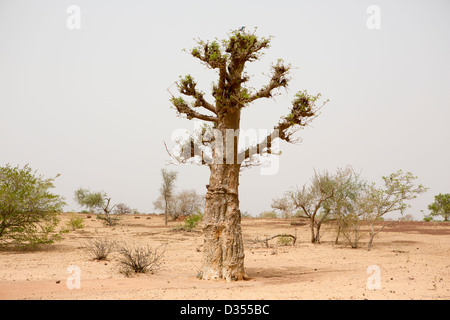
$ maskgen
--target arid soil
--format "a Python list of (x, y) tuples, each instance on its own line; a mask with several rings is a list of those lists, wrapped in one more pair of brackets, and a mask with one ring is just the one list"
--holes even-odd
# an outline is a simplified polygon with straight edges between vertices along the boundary
[[(265, 299), (285, 300), (302, 299), (417, 299), (450, 299), (450, 223), (405, 222), (385, 229), (376, 237), (371, 252), (366, 249), (367, 231), (363, 229), (361, 248), (353, 249), (344, 243), (334, 244), (336, 232), (331, 225), (324, 226), (320, 245), (308, 243), (310, 235), (309, 225), (291, 225), (292, 220), (244, 218), (242, 222), (246, 252), (245, 265), (250, 280), (235, 282), (198, 280), (197, 276), (201, 268), (203, 239), (200, 229), (193, 232), (175, 231), (181, 222), (169, 222), (168, 226), (164, 226), (164, 217), (156, 215), (124, 215), (117, 226), (107, 227), (93, 216), (88, 218), (86, 214), (79, 214), (85, 221), (85, 228), (64, 234), (62, 241), (31, 252), (7, 248), (0, 249), (0, 299), (81, 299), (85, 300), (104, 299), (224, 299), (228, 300)], [(164, 264), (159, 271), (127, 277), (119, 271), (117, 252), (113, 253), (108, 261), (93, 261), (84, 248), (88, 239), (105, 237), (130, 244), (149, 244), (155, 247), (161, 244), (167, 244), (164, 256)], [(296, 245), (279, 243), (279, 238), (272, 239), (267, 244), (256, 241), (282, 233), (297, 235)], [(72, 274), (68, 272), (68, 266), (79, 266), (81, 287), (69, 289), (68, 279)], [(62, 215), (61, 227), (69, 219), (68, 213)], [(376, 288), (376, 277), (381, 285)]]

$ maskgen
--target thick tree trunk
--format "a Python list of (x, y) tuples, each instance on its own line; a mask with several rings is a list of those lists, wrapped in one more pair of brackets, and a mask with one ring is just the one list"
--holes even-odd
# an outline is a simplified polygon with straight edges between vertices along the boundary
[(239, 208), (238, 189), (240, 164), (212, 164), (210, 167), (211, 171), (210, 182), (207, 188), (205, 211), (203, 219), (204, 243), (204, 259), (203, 264), (202, 279), (226, 279), (227, 281), (236, 280), (243, 280), (247, 278), (244, 269), (244, 252), (241, 228), (241, 217)]

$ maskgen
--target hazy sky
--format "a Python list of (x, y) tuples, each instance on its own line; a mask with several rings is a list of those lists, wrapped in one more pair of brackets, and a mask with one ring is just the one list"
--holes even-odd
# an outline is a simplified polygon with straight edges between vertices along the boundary
[[(116, 203), (123, 202), (143, 212), (151, 212), (160, 187), (160, 171), (169, 159), (162, 141), (170, 142), (172, 133), (179, 128), (193, 129), (193, 122), (177, 117), (174, 109), (170, 107), (168, 88), (182, 75), (191, 74), (207, 93), (216, 75), (181, 49), (192, 49), (197, 38), (208, 40), (225, 38), (230, 30), (244, 26), (262, 36), (273, 36), (272, 46), (260, 61), (249, 64), (248, 73), (254, 76), (250, 83), (257, 89), (267, 82), (270, 64), (281, 58), (294, 66), (289, 90), (278, 97), (253, 104), (242, 112), (242, 128), (270, 129), (287, 110), (296, 91), (305, 89), (312, 94), (320, 93), (330, 101), (316, 120), (301, 133), (302, 143), (296, 145), (280, 144), (279, 171), (274, 175), (261, 175), (260, 167), (242, 171), (240, 187), (241, 209), (255, 215), (270, 208), (271, 200), (290, 188), (308, 182), (315, 170), (330, 170), (349, 165), (371, 181), (380, 181), (381, 177), (399, 169), (412, 172), (430, 190), (412, 203), (413, 207), (406, 212), (421, 220), (435, 194), (450, 192), (450, 61), (450, 2), (446, 0), (400, 1), (233, 1), (198, 1), (0, 0), (0, 164), (23, 165), (27, 163), (47, 177), (63, 174), (57, 179), (55, 192), (65, 197), (68, 204), (65, 210), (80, 210), (73, 200), (73, 192), (80, 187), (106, 191)], [(167, 167), (179, 172), (178, 189), (194, 189), (204, 194), (209, 176), (208, 167), (186, 165)], [(380, 8), (380, 29), (370, 30), (366, 23), (374, 14), (366, 11), (371, 4)], [(66, 22), (74, 16), (66, 11), (73, 4), (80, 9), (80, 29), (69, 29)]]

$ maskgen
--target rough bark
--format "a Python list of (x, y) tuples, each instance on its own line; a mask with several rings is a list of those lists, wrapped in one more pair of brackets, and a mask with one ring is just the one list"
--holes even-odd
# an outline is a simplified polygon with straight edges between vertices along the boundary
[(202, 279), (211, 280), (211, 279), (242, 280), (247, 278), (244, 268), (244, 250), (241, 229), (241, 217), (239, 206), (238, 189), (240, 164), (214, 164), (210, 166), (211, 172), (210, 179), (210, 183), (207, 188), (205, 211), (203, 220), (204, 242), (204, 255)]

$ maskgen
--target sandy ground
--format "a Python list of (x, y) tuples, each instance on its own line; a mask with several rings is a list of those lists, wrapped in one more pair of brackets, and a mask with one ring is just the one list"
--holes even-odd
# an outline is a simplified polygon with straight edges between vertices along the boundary
[[(238, 282), (212, 281), (199, 280), (196, 276), (201, 268), (203, 239), (201, 232), (181, 232), (173, 230), (182, 222), (171, 222), (165, 227), (163, 217), (155, 215), (125, 216), (116, 227), (106, 227), (94, 216), (88, 219), (86, 214), (79, 214), (85, 221), (85, 228), (65, 234), (62, 241), (33, 252), (4, 249), (0, 249), (0, 300), (28, 299), (63, 300), (128, 299), (213, 299), (238, 300), (257, 299), (287, 300), (314, 299), (417, 299), (450, 299), (450, 224), (421, 223), (407, 223), (386, 229), (377, 236), (372, 251), (367, 251), (364, 245), (367, 238), (363, 238), (363, 246), (357, 250), (343, 244), (334, 245), (335, 230), (330, 226), (325, 226), (321, 244), (309, 244), (308, 240), (310, 235), (308, 226), (291, 225), (291, 221), (280, 219), (257, 219), (247, 218), (242, 221), (246, 255), (245, 260), (246, 270), (251, 280)], [(103, 237), (129, 243), (149, 244), (155, 246), (167, 243), (162, 269), (154, 273), (142, 274), (127, 277), (119, 272), (116, 253), (107, 262), (92, 261), (83, 247), (88, 239)], [(280, 233), (296, 234), (298, 239), (295, 245), (280, 245), (276, 238), (269, 242), (269, 247), (255, 240), (275, 235)], [(80, 287), (69, 289), (68, 282), (72, 284), (68, 267), (74, 265), (80, 268)], [(68, 214), (63, 214), (61, 226), (68, 220)], [(381, 285), (376, 288), (376, 277)]]

